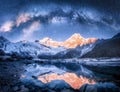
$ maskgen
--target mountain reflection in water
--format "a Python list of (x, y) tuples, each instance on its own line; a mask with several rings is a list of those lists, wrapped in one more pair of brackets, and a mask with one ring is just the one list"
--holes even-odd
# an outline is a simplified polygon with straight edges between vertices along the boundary
[(95, 84), (95, 81), (91, 80), (88, 79), (81, 76), (79, 78), (76, 74), (72, 73), (65, 73), (60, 75), (55, 73), (53, 73), (44, 75), (38, 77), (38, 80), (42, 81), (43, 83), (47, 83), (52, 81), (53, 80), (63, 80), (67, 83), (73, 88), (75, 89), (79, 89), (82, 85), (86, 83), (91, 84)]
[[(114, 76), (117, 75), (119, 76), (119, 64), (120, 66), (119, 62), (113, 62), (113, 59), (111, 59), (108, 61), (107, 59), (103, 60), (103, 58), (101, 62), (101, 60), (95, 61), (84, 61), (84, 63), (79, 63), (73, 62), (75, 63), (70, 62), (62, 63), (57, 61), (57, 63), (55, 62), (51, 64), (45, 63), (34, 63), (26, 64), (24, 67), (25, 71), (21, 74), (21, 77), (20, 77), (23, 82), (27, 80), (36, 82), (40, 82), (40, 81), (44, 83), (44, 84), (48, 84), (48, 83), (53, 81), (56, 80), (63, 80), (72, 87), (72, 88), (77, 89), (81, 88), (82, 85), (87, 84), (95, 84), (100, 83), (109, 82), (113, 83), (118, 84), (116, 81), (120, 80), (119, 79), (119, 77), (116, 77)], [(118, 61), (117, 59), (116, 61)], [(51, 62), (53, 62), (52, 60)]]

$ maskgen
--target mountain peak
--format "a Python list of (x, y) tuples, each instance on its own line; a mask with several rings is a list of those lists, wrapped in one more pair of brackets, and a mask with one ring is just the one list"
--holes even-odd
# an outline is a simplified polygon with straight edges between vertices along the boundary
[(72, 36), (83, 37), (78, 33), (74, 33)]
[(79, 40), (79, 41), (84, 39), (86, 38), (83, 38), (79, 33), (75, 33), (65, 41), (75, 41)]
[(93, 43), (98, 39), (94, 38), (88, 38), (86, 39), (83, 37), (78, 33), (74, 33), (73, 35), (66, 40), (62, 42), (55, 41), (48, 37), (45, 38), (39, 41), (40, 43), (44, 45), (53, 47), (57, 47), (61, 46), (67, 48), (77, 48), (75, 47), (80, 46)]
[(83, 38), (79, 33), (75, 33), (69, 38)]
[(62, 46), (60, 44), (62, 43), (55, 41), (48, 37), (47, 37), (43, 38), (43, 39), (39, 41), (39, 43), (44, 45), (53, 47), (57, 47)]
[(39, 41), (42, 42), (53, 41), (51, 38), (47, 37), (46, 37), (41, 40)]

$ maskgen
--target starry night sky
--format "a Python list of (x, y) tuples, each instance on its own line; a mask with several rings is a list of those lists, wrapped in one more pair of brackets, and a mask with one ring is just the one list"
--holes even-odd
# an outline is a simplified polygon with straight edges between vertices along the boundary
[(75, 33), (79, 33), (83, 36), (87, 38), (88, 37), (105, 38), (109, 38), (116, 34), (116, 33), (120, 32), (120, 0), (0, 0), (0, 35), (2, 35), (13, 41), (26, 40), (32, 40), (41, 39), (45, 37), (50, 37), (55, 40), (62, 41), (66, 39), (70, 36)]

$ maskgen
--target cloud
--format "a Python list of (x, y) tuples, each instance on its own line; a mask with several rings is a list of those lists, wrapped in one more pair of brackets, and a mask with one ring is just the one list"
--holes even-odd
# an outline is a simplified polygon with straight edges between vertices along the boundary
[(66, 23), (67, 21), (68, 20), (64, 17), (53, 17), (51, 21), (53, 24), (57, 24)]
[(28, 28), (24, 28), (23, 31), (23, 38), (26, 39), (30, 37), (31, 35), (32, 37), (32, 34), (36, 31), (40, 29), (40, 22), (38, 21), (36, 21), (32, 23)]
[(11, 31), (13, 26), (14, 26), (14, 22), (12, 21), (8, 21), (4, 23), (0, 28), (0, 32), (10, 32)]
[[(64, 40), (68, 36), (75, 32), (78, 32), (87, 37), (88, 36), (99, 36), (97, 35), (98, 33), (100, 38), (102, 37), (109, 36), (109, 37), (114, 34), (120, 30), (119, 26), (120, 26), (119, 9), (120, 11), (119, 6), (117, 11), (117, 9), (114, 9), (118, 7), (114, 4), (112, 5), (113, 7), (107, 2), (103, 0), (99, 1), (100, 0), (93, 0), (93, 2), (90, 2), (90, 0), (76, 0), (78, 1), (70, 0), (51, 0), (53, 1), (45, 0), (46, 1), (40, 0), (32, 0), (31, 2), (24, 0), (21, 1), (17, 0), (18, 2), (16, 2), (6, 1), (10, 3), (5, 3), (5, 5), (1, 3), (0, 12), (3, 16), (0, 17), (1, 22), (0, 29), (0, 33), (5, 32), (3, 35), (6, 34), (10, 36), (11, 39), (11, 34), (13, 34), (12, 37), (14, 36), (22, 38), (24, 35), (24, 38), (29, 39), (29, 38), (34, 39), (33, 36), (37, 39), (41, 37), (41, 38), (46, 36)], [(34, 25), (35, 20), (36, 22), (40, 21), (41, 25), (43, 25), (42, 28), (44, 31), (40, 30), (42, 31), (35, 32), (37, 28), (41, 28), (39, 27), (34, 28), (35, 24)], [(114, 0), (106, 0), (110, 2), (112, 1), (116, 1)], [(8, 20), (12, 20), (14, 22), (8, 22)], [(108, 17), (111, 15), (112, 19)], [(19, 2), (20, 2), (20, 4), (15, 4)], [(3, 22), (1, 21), (5, 21), (5, 23)], [(106, 4), (107, 6), (103, 5)], [(106, 7), (105, 8), (105, 9), (102, 8)], [(0, 0), (3, 1), (5, 0)], [(8, 10), (7, 12), (5, 11)]]
[(10, 32), (13, 28), (14, 26), (18, 27), (23, 23), (24, 23), (28, 22), (31, 18), (29, 13), (21, 13), (16, 19), (15, 21), (7, 21), (0, 26), (0, 32)]
[(16, 20), (16, 25), (17, 27), (21, 25), (20, 24), (24, 23), (30, 20), (31, 18), (29, 13), (23, 13), (19, 15)]

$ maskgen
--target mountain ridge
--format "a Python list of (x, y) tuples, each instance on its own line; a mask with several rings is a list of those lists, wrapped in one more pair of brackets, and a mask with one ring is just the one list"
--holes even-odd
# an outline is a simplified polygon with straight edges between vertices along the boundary
[(86, 38), (82, 37), (79, 33), (74, 33), (74, 34), (64, 41), (60, 42), (52, 40), (52, 39), (47, 37), (42, 39), (43, 40), (41, 40), (38, 42), (47, 46), (54, 47), (61, 47), (59, 46), (64, 47), (68, 49), (71, 48), (76, 48), (77, 46), (81, 46), (94, 43), (98, 40), (95, 38)]

